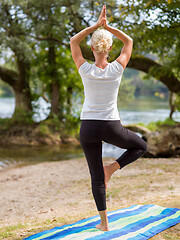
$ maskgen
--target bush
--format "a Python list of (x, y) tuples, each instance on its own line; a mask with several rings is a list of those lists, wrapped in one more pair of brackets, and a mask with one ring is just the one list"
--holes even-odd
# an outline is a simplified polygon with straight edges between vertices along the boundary
[(63, 120), (63, 124), (61, 129), (62, 133), (64, 136), (69, 135), (76, 137), (78, 137), (80, 128), (80, 119), (70, 115), (69, 115)]
[(154, 131), (158, 130), (160, 126), (161, 127), (165, 127), (172, 126), (176, 125), (176, 122), (168, 117), (169, 118), (167, 118), (163, 121), (159, 120), (155, 122), (151, 122), (146, 125), (142, 123), (138, 123), (139, 125), (147, 127), (149, 130)]

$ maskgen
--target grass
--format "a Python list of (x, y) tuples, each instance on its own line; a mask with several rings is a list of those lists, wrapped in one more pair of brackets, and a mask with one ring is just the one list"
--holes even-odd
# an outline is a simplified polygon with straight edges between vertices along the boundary
[(152, 131), (160, 130), (158, 129), (161, 127), (166, 128), (170, 126), (175, 126), (177, 123), (173, 120), (169, 118), (167, 118), (163, 121), (159, 120), (155, 122), (154, 121), (149, 123), (146, 125), (143, 123), (139, 123), (137, 124), (145, 127)]
[(16, 225), (14, 225), (3, 228), (0, 229), (0, 239), (8, 239), (10, 237), (14, 237), (14, 233), (17, 232), (19, 232), (19, 230), (24, 229), (27, 227), (27, 224), (23, 224), (19, 223)]
[(65, 225), (77, 222), (78, 220), (89, 217), (91, 215), (95, 215), (98, 213), (95, 211), (89, 211), (82, 214), (74, 215), (70, 214), (68, 215), (67, 213), (66, 217), (60, 217), (52, 219), (47, 219), (43, 221), (29, 221), (23, 224), (19, 223), (17, 225), (7, 226), (9, 227), (0, 228), (0, 240), (20, 240), (24, 239), (24, 238), (43, 231), (51, 229), (58, 226)]

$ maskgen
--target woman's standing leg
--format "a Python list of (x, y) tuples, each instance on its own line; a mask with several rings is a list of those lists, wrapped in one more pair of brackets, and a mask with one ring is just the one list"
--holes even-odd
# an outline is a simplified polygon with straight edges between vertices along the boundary
[(102, 142), (100, 138), (101, 134), (101, 127), (102, 125), (100, 121), (88, 120), (83, 120), (81, 124), (80, 135), (80, 141), (88, 164), (89, 170), (91, 177), (91, 183), (93, 196), (98, 210), (101, 218), (101, 223), (95, 226), (98, 228), (104, 231), (108, 231), (109, 230), (108, 226), (108, 222), (106, 206), (106, 194), (104, 176), (104, 172), (102, 158)]

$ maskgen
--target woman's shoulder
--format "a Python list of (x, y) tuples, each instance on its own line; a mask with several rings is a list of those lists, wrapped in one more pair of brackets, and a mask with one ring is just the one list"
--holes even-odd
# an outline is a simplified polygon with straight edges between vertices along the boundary
[(120, 63), (116, 60), (113, 61), (109, 64), (117, 71), (121, 73), (123, 73), (124, 69), (122, 65), (120, 64), (122, 63)]
[(85, 73), (92, 67), (92, 64), (91, 64), (86, 61), (85, 62), (81, 64), (78, 70), (80, 74)]
[[(113, 61), (109, 63), (107, 68), (101, 70), (103, 71), (103, 72), (107, 70), (108, 71), (114, 71), (120, 74), (122, 74), (124, 70), (123, 66), (116, 60)], [(84, 62), (80, 65), (80, 66), (78, 70), (80, 74), (80, 75), (85, 74), (86, 74), (90, 73), (91, 69), (99, 69), (94, 63), (92, 64), (86, 61)]]

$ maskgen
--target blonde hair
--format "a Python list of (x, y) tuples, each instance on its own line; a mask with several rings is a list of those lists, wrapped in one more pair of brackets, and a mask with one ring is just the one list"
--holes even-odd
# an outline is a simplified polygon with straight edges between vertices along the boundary
[(111, 47), (113, 42), (112, 38), (112, 34), (108, 31), (104, 29), (100, 29), (96, 30), (93, 34), (91, 38), (91, 44), (96, 51), (102, 53), (106, 53), (108, 52), (110, 47)]

